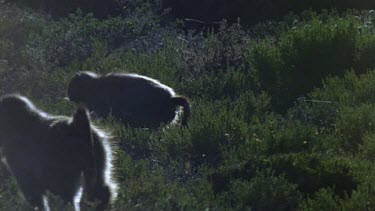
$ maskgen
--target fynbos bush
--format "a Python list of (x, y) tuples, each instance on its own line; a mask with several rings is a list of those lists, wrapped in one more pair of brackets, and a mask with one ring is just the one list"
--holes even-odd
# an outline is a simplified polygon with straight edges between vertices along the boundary
[[(257, 75), (261, 88), (270, 92), (273, 97), (273, 103), (278, 110), (282, 111), (289, 107), (296, 98), (303, 96), (314, 88), (321, 85), (321, 81), (328, 76), (333, 75), (342, 76), (346, 70), (356, 67), (355, 72), (362, 73), (368, 69), (373, 67), (368, 58), (371, 51), (371, 40), (374, 35), (367, 30), (360, 30), (366, 25), (353, 16), (343, 18), (330, 18), (324, 21), (318, 18), (314, 18), (310, 21), (304, 22), (281, 34), (279, 39), (275, 42), (263, 41), (251, 49), (249, 55), (249, 61), (253, 68), (257, 71)], [(363, 45), (363, 41), (369, 44)]]

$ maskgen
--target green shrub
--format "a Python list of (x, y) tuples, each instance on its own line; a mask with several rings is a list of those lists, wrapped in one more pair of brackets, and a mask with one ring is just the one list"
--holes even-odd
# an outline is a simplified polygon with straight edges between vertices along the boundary
[(296, 208), (297, 203), (300, 198), (300, 193), (296, 190), (296, 186), (288, 182), (284, 177), (280, 176), (275, 176), (266, 171), (262, 172), (258, 172), (257, 175), (248, 181), (240, 180), (233, 180), (229, 191), (221, 196), (223, 198), (221, 202), (232, 209), (239, 210), (249, 209), (254, 210), (292, 210)]
[(34, 35), (29, 45), (32, 51), (30, 52), (32, 55), (34, 51), (38, 51), (42, 52), (42, 58), (58, 66), (64, 66), (75, 60), (82, 60), (87, 58), (91, 55), (93, 48), (93, 43), (98, 40), (107, 43), (109, 48), (115, 48), (120, 46), (126, 40), (130, 40), (135, 38), (135, 36), (140, 36), (147, 32), (150, 28), (154, 27), (156, 23), (153, 16), (145, 16), (136, 18), (132, 17), (127, 18), (115, 17), (102, 21), (93, 17), (92, 14), (84, 15), (78, 11), (76, 14), (72, 14), (68, 17), (57, 21), (49, 22), (40, 33)]
[(245, 68), (245, 62), (244, 57), (245, 50), (250, 43), (250, 38), (246, 31), (239, 23), (229, 24), (225, 21), (221, 21), (217, 31), (213, 30), (205, 34), (201, 33), (197, 35), (190, 33), (183, 37), (185, 42), (182, 43), (181, 60), (183, 67), (187, 69), (192, 75), (196, 77), (206, 72), (214, 73), (223, 72)]
[(353, 164), (349, 159), (345, 159), (338, 157), (327, 157), (317, 154), (303, 155), (305, 154), (291, 154), (289, 155), (274, 156), (270, 159), (271, 165), (275, 172), (285, 174), (285, 176), (290, 182), (298, 185), (297, 189), (304, 193), (313, 193), (322, 188), (330, 187), (340, 196), (344, 196), (345, 193), (349, 193), (357, 187), (358, 182), (355, 177)]
[(310, 198), (305, 201), (301, 202), (299, 205), (301, 210), (311, 211), (326, 210), (339, 210), (339, 206), (338, 203), (339, 199), (338, 198), (333, 191), (329, 188), (325, 189), (323, 188), (315, 193), (313, 198)]
[(375, 125), (374, 123), (375, 119), (374, 108), (375, 110), (375, 105), (372, 104), (368, 105), (365, 104), (355, 108), (349, 107), (345, 107), (341, 109), (335, 123), (335, 128), (336, 126), (335, 132), (340, 139), (342, 147), (346, 150), (353, 152), (356, 152), (359, 146), (363, 143), (363, 139), (366, 133), (375, 132)]
[[(375, 56), (375, 37), (373, 36), (362, 36), (358, 41), (357, 47), (357, 51), (358, 51), (354, 66), (355, 70), (359, 70), (362, 72), (366, 70), (371, 69), (375, 67), (374, 54)], [(362, 27), (366, 29), (366, 28), (370, 28), (370, 33), (374, 33), (374, 28), (375, 27), (366, 25)]]
[(363, 140), (363, 144), (359, 146), (360, 152), (360, 156), (362, 156), (366, 159), (373, 160), (375, 159), (375, 135), (374, 133), (370, 133), (365, 135), (364, 134)]
[(343, 78), (335, 77), (331, 77), (325, 80), (322, 88), (314, 90), (309, 96), (314, 99), (326, 101), (330, 101), (339, 105), (350, 106), (359, 106), (362, 104), (373, 104), (375, 101), (373, 94), (375, 90), (375, 71), (370, 71), (366, 74), (358, 75), (353, 71), (349, 71)]
[(373, 200), (373, 199), (375, 195), (375, 188), (374, 184), (373, 179), (370, 179), (370, 180), (362, 184), (355, 190), (354, 190), (350, 196), (346, 196), (344, 199), (340, 200), (341, 209), (352, 210), (371, 210), (375, 209), (375, 204)]
[[(207, 185), (203, 180), (189, 182), (188, 184), (179, 183), (178, 180), (174, 180), (165, 176), (163, 167), (151, 161), (141, 160), (136, 161), (131, 159), (129, 156), (124, 153), (119, 151), (117, 154), (116, 159), (117, 172), (118, 178), (124, 181), (120, 186), (120, 199), (115, 203), (114, 210), (127, 210), (148, 209), (165, 210), (188, 209), (198, 209), (207, 208), (213, 199), (212, 193), (210, 193)], [(173, 169), (173, 166), (169, 166), (168, 169)]]
[[(196, 19), (208, 23), (219, 21), (224, 18), (232, 22), (236, 22), (239, 17), (243, 25), (251, 25), (263, 21), (274, 19), (279, 19), (291, 12), (300, 13), (305, 10), (311, 9), (315, 11), (320, 11), (323, 9), (331, 10), (336, 9), (340, 11), (344, 11), (347, 9), (356, 9), (360, 10), (367, 9), (374, 9), (375, 5), (374, 1), (368, 0), (349, 1), (341, 0), (332, 1), (318, 0), (265, 0), (260, 2), (253, 0), (239, 0), (234, 2), (229, 0), (226, 0), (218, 2), (209, 0), (197, 1), (199, 0), (181, 0), (177, 1), (169, 0), (165, 0), (162, 5), (165, 8), (172, 7), (172, 14), (174, 17)], [(194, 25), (194, 24), (186, 20), (186, 25)], [(202, 27), (203, 23), (202, 25), (197, 25)]]
[(0, 10), (2, 11), (0, 19), (0, 60), (6, 60), (11, 63), (16, 63), (15, 65), (19, 66), (24, 65), (23, 55), (22, 51), (27, 43), (30, 34), (38, 32), (43, 28), (43, 24), (45, 24), (45, 20), (38, 14), (30, 11), (25, 11), (13, 6), (0, 3)]
[(298, 99), (294, 106), (288, 110), (286, 118), (290, 121), (296, 121), (302, 124), (311, 124), (317, 127), (317, 133), (322, 134), (330, 134), (334, 128), (334, 122), (339, 110), (339, 103), (332, 101), (327, 100), (323, 100), (307, 98), (303, 97)]
[[(236, 145), (231, 145), (225, 148), (225, 159), (237, 161), (256, 155), (264, 155), (268, 156), (276, 154), (283, 154), (303, 152), (307, 153), (324, 151), (337, 152), (340, 150), (336, 147), (340, 147), (338, 140), (323, 131), (319, 131), (318, 127), (308, 123), (303, 124), (299, 121), (285, 121), (279, 119), (273, 115), (266, 115), (266, 117), (261, 118), (253, 117), (253, 120), (249, 122), (248, 136), (244, 136), (244, 140)], [(237, 154), (239, 160), (237, 160)]]
[[(272, 169), (276, 177), (282, 175), (289, 183), (296, 185), (296, 189), (307, 196), (314, 193), (323, 188), (331, 188), (338, 196), (342, 197), (353, 192), (361, 182), (358, 178), (357, 172), (360, 168), (359, 160), (353, 161), (344, 157), (340, 157), (333, 153), (328, 156), (323, 154), (315, 153), (308, 154), (304, 153), (296, 153), (294, 154), (278, 154), (270, 156), (260, 156), (254, 155), (242, 160), (241, 162), (225, 164), (221, 166), (207, 176), (212, 185), (213, 191), (218, 194), (228, 192), (231, 182), (238, 180), (242, 180), (251, 181), (256, 175), (257, 170)], [(363, 168), (362, 171), (367, 168)]]
[(297, 123), (296, 124), (292, 124), (279, 129), (273, 133), (270, 137), (265, 137), (264, 140), (266, 146), (265, 153), (267, 154), (290, 153), (294, 152), (309, 151), (313, 148), (312, 147), (318, 139), (317, 129), (308, 125), (304, 125)]
[(0, 4), (0, 8), (2, 9), (2, 15), (0, 18), (1, 22), (0, 31), (0, 39), (7, 39), (14, 43), (17, 47), (25, 45), (28, 37), (32, 32), (38, 32), (43, 26), (46, 22), (39, 14), (31, 11), (23, 10), (13, 6), (4, 4)]
[(299, 205), (299, 209), (311, 211), (316, 210), (372, 210), (375, 208), (375, 204), (373, 203), (374, 191), (374, 186), (373, 182), (369, 182), (359, 186), (356, 190), (354, 190), (350, 196), (346, 194), (345, 198), (341, 199), (335, 195), (331, 188), (326, 189), (322, 189), (317, 192), (311, 197), (305, 201), (301, 201)]
[(251, 49), (248, 56), (251, 65), (257, 73), (258, 80), (261, 88), (269, 92), (272, 96), (274, 107), (279, 111), (285, 111), (297, 97), (303, 96), (314, 88), (321, 85), (321, 81), (328, 76), (332, 75), (343, 76), (346, 70), (356, 67), (356, 73), (363, 73), (374, 66), (370, 59), (372, 50), (372, 42), (374, 35), (368, 29), (364, 30), (359, 29), (366, 27), (374, 28), (372, 26), (368, 26), (353, 16), (349, 16), (342, 18), (331, 16), (326, 20), (322, 20), (316, 17), (312, 17), (312, 20), (300, 23), (291, 29), (286, 31), (281, 34), (279, 39), (274, 43), (267, 41), (262, 41)]

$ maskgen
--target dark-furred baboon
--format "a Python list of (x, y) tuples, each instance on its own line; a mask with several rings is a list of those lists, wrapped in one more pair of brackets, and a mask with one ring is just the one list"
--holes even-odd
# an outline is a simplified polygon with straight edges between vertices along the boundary
[(35, 207), (47, 209), (46, 196), (47, 191), (59, 197), (66, 202), (74, 203), (76, 210), (79, 210), (80, 195), (91, 201), (99, 201), (98, 210), (104, 209), (116, 196), (116, 185), (111, 179), (111, 150), (105, 134), (91, 125), (86, 109), (82, 107), (77, 108), (72, 118), (61, 116), (52, 116), (36, 108), (27, 98), (16, 95), (7, 95), (0, 98), (0, 146), (2, 159), (15, 179), (25, 198)]
[(67, 92), (68, 97), (71, 101), (84, 104), (97, 115), (102, 117), (106, 117), (110, 114), (119, 119), (125, 124), (134, 127), (147, 127), (152, 128), (159, 127), (161, 123), (167, 123), (172, 121), (176, 116), (178, 105), (183, 107), (182, 125), (186, 125), (190, 114), (190, 108), (189, 101), (184, 97), (176, 95), (173, 89), (153, 79), (143, 76), (135, 74), (111, 73), (103, 76), (90, 72), (79, 72), (74, 76), (69, 85)]

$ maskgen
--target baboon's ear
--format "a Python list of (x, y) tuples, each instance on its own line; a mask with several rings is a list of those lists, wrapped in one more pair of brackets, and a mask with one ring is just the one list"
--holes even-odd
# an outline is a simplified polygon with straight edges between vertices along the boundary
[(71, 125), (74, 129), (82, 135), (86, 135), (91, 137), (91, 129), (89, 116), (87, 111), (83, 106), (79, 106), (76, 110), (72, 120)]

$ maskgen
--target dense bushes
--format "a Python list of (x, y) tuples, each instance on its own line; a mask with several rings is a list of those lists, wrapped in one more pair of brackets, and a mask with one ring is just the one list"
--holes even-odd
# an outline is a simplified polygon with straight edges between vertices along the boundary
[(241, 180), (234, 181), (227, 194), (224, 196), (223, 201), (224, 202), (230, 203), (228, 207), (232, 207), (237, 210), (249, 209), (254, 210), (291, 210), (295, 209), (300, 198), (300, 194), (296, 189), (296, 185), (289, 183), (284, 177), (280, 176), (275, 176), (269, 173), (265, 172), (258, 172), (256, 176), (249, 181), (245, 181)]
[(313, 98), (334, 102), (337, 106), (338, 112), (336, 115), (336, 119), (333, 124), (335, 132), (339, 137), (341, 144), (343, 148), (352, 152), (357, 152), (359, 145), (363, 144), (363, 140), (366, 139), (366, 143), (369, 144), (369, 138), (374, 130), (373, 125), (374, 118), (373, 114), (373, 109), (374, 101), (373, 97), (374, 81), (373, 83), (374, 72), (370, 71), (369, 73), (358, 76), (353, 72), (349, 72), (341, 79), (337, 77), (328, 78), (325, 82), (322, 89), (317, 89), (309, 95)]
[[(358, 73), (364, 73), (369, 69), (374, 68), (372, 61), (369, 57), (373, 44), (373, 34), (374, 26), (370, 23), (366, 22), (351, 15), (345, 18), (331, 17), (326, 20), (312, 16), (312, 20), (296, 23), (294, 27), (280, 34), (280, 36), (274, 43), (268, 40), (264, 40), (250, 50), (249, 59), (252, 66), (256, 71), (261, 88), (267, 90), (273, 97), (273, 102), (278, 111), (282, 111), (289, 107), (293, 101), (320, 85), (322, 80), (330, 75), (335, 75), (342, 76), (346, 70), (353, 68)], [(371, 20), (375, 17), (370, 15)]]
[(320, 11), (324, 9), (330, 10), (335, 9), (342, 11), (346, 9), (375, 9), (375, 3), (370, 0), (363, 0), (353, 1), (337, 0), (333, 1), (317, 0), (313, 1), (309, 0), (267, 0), (263, 1), (249, 0), (239, 0), (235, 1), (227, 0), (218, 1), (208, 0), (193, 1), (185, 0), (164, 0), (162, 6), (165, 8), (172, 7), (172, 14), (176, 17), (182, 18), (197, 19), (211, 24), (225, 18), (231, 22), (236, 22), (238, 17), (241, 19), (241, 23), (245, 25), (251, 25), (265, 20), (281, 18), (285, 15), (291, 12), (299, 13), (305, 10), (312, 9), (316, 11)]
[(58, 66), (64, 66), (75, 60), (84, 60), (91, 54), (97, 42), (104, 42), (108, 50), (118, 48), (124, 45), (125, 41), (129, 42), (139, 37), (149, 33), (154, 28), (158, 26), (158, 23), (152, 15), (132, 15), (125, 19), (118, 17), (110, 18), (106, 20), (102, 21), (93, 17), (92, 15), (84, 15), (79, 12), (76, 14), (71, 14), (68, 18), (64, 18), (59, 21), (52, 21), (46, 25), (40, 33), (34, 34), (29, 46), (32, 50), (31, 55), (38, 51), (42, 58)]
[(79, 1), (69, 0), (53, 1), (55, 0), (7, 0), (6, 2), (16, 3), (21, 6), (27, 6), (35, 9), (42, 10), (46, 12), (51, 14), (56, 17), (65, 16), (76, 11), (78, 9), (80, 9), (86, 13), (92, 12), (96, 15), (94, 16), (103, 18), (109, 15), (116, 15), (121, 14), (121, 9), (123, 5), (121, 0), (120, 1), (114, 0), (107, 1), (103, 0), (94, 0), (90, 1), (86, 0)]
[(93, 13), (94, 17), (102, 19), (110, 16), (127, 15), (135, 11), (146, 10), (151, 11), (156, 14), (167, 14), (174, 18), (179, 18), (184, 20), (184, 26), (188, 28), (200, 28), (204, 27), (217, 26), (217, 23), (225, 19), (234, 24), (240, 18), (242, 24), (249, 26), (260, 22), (272, 19), (279, 19), (291, 12), (297, 13), (310, 9), (321, 12), (322, 9), (344, 11), (347, 9), (375, 9), (375, 4), (372, 0), (347, 1), (343, 0), (328, 1), (322, 0), (315, 1), (307, 0), (285, 0), (281, 1), (273, 0), (260, 1), (252, 0), (239, 0), (235, 1), (225, 0), (219, 1), (205, 0), (201, 1), (193, 0), (147, 0), (149, 1), (141, 0), (83, 0), (79, 1), (69, 0), (33, 0), (29, 1), (21, 0), (6, 0), (6, 2), (17, 3), (18, 5), (25, 6), (45, 11), (55, 17), (63, 17), (75, 12), (78, 8), (85, 13)]
[(81, 1), (73, 0), (3, 0), (6, 2), (16, 4), (20, 7), (27, 7), (35, 9), (51, 16), (56, 19), (67, 16), (72, 13), (76, 12), (78, 10), (82, 11), (85, 14), (92, 13), (95, 18), (104, 19), (109, 17), (113, 17), (121, 15), (126, 16), (134, 12), (151, 12), (157, 14), (162, 13), (161, 9), (160, 2), (156, 0), (147, 1), (141, 0), (79, 0)]

